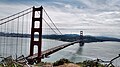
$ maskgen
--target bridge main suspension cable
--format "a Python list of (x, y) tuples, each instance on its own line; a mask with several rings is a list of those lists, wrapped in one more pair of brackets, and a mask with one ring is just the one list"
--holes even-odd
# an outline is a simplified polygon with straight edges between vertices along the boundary
[[(59, 35), (50, 25), (44, 18), (42, 18), (43, 20), (47, 25), (55, 34)], [(55, 24), (53, 25), (59, 30), (55, 25)], [(40, 14), (39, 11), (38, 14)]]
[(58, 33), (51, 27), (47, 21), (43, 18), (44, 22), (48, 25), (53, 32), (58, 35)]
[(33, 11), (28, 11), (30, 12), (27, 12), (21, 15), (14, 18), (1, 23), (0, 24), (1, 25), (11, 21), (23, 16), (32, 12)]
[(17, 13), (4, 18), (0, 19), (0, 21), (2, 21), (9, 18), (17, 15), (29, 10), (33, 8), (31, 7), (29, 8)]
[(45, 13), (54, 26), (56, 29), (57, 31), (58, 29), (58, 31), (62, 36), (62, 33), (57, 27), (53, 21), (48, 14), (45, 9), (43, 9)]

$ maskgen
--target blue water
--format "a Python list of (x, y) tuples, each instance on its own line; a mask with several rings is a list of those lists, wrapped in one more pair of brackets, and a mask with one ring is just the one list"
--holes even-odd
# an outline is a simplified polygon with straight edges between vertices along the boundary
[[(115, 57), (119, 55), (117, 54), (120, 54), (120, 42), (98, 42), (94, 43), (84, 43), (86, 44), (82, 47), (79, 46), (79, 44), (75, 44), (59, 51), (49, 56), (51, 57), (47, 58), (46, 58), (41, 61), (54, 62), (62, 58), (66, 58), (73, 62), (78, 62), (86, 60), (93, 60), (98, 58), (104, 60), (110, 60)], [(6, 57), (10, 55), (12, 55), (15, 59), (16, 55), (19, 56), (22, 54), (26, 56), (29, 55), (30, 45), (30, 39), (28, 38), (20, 38), (18, 39), (14, 37), (10, 37), (8, 38), (4, 37), (0, 37), (0, 55)], [(55, 40), (43, 39), (42, 46), (42, 51), (43, 51), (50, 48), (60, 45), (67, 43), (68, 42), (57, 41)], [(120, 65), (120, 59), (118, 59), (113, 62), (116, 66), (119, 65)], [(38, 52), (37, 51), (37, 47), (35, 47), (35, 49), (34, 53)], [(17, 47), (17, 49), (15, 48)], [(17, 50), (17, 52), (15, 51)], [(16, 45), (17, 43), (17, 46)]]
[[(97, 42), (95, 43), (87, 43), (82, 47), (79, 46), (79, 44), (75, 44), (59, 51), (51, 55), (50, 58), (43, 59), (43, 61), (45, 61), (49, 62), (47, 61), (51, 62), (51, 61), (53, 62), (62, 58), (66, 58), (73, 62), (78, 62), (86, 60), (94, 60), (98, 58), (99, 59), (101, 59), (105, 61), (108, 61), (117, 56), (118, 56), (119, 53), (120, 55), (120, 42)], [(113, 62), (116, 66), (119, 65), (120, 65), (120, 58), (118, 59)], [(51, 46), (55, 46), (57, 45), (51, 44)], [(63, 43), (62, 41), (61, 44)], [(45, 44), (44, 46), (46, 46)]]

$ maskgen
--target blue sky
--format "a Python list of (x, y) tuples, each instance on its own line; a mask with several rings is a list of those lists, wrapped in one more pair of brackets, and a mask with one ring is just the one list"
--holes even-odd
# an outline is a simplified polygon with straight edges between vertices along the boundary
[[(96, 35), (113, 36), (120, 37), (120, 4), (120, 0), (0, 0), (0, 18), (6, 17), (7, 16), (18, 12), (24, 9), (34, 6), (38, 6), (43, 5), (43, 6), (51, 17), (56, 24), (60, 29), (74, 29), (74, 31), (68, 30), (67, 33), (79, 33), (79, 30), (81, 30), (85, 31), (85, 34), (88, 35)], [(63, 31), (64, 33), (64, 30), (60, 30)]]

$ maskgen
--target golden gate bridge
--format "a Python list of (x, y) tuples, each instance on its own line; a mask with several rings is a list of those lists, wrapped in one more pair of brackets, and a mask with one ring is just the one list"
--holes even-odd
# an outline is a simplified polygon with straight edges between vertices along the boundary
[[(53, 47), (44, 51), (41, 50), (42, 46), (42, 35), (46, 33), (48, 33), (44, 31), (45, 30), (46, 30), (44, 26), (44, 25), (48, 27), (50, 32), (48, 35), (53, 34), (59, 35), (63, 35), (61, 31), (59, 29), (55, 24), (48, 14), (46, 10), (41, 6), (42, 7), (34, 8), (36, 7), (31, 7), (22, 11), (7, 17), (0, 19), (1, 23), (0, 24), (1, 35), (0, 33), (1, 39), (0, 44), (1, 48), (0, 46), (0, 50), (2, 53), (0, 55), (3, 57), (13, 56), (13, 54), (15, 58), (16, 56), (16, 62), (22, 59), (27, 59), (28, 62), (32, 64), (32, 63), (37, 62), (41, 62), (41, 59), (45, 58), (53, 53), (54, 53), (64, 48), (74, 44), (76, 43), (80, 43), (80, 46), (83, 46), (84, 45), (83, 36), (83, 31), (80, 31), (80, 38), (79, 40), (64, 44), (63, 44), (59, 46)], [(30, 36), (31, 39), (29, 39), (29, 43), (28, 43), (27, 42), (24, 38), (28, 36), (25, 34), (28, 34), (31, 33)], [(49, 21), (53, 24), (51, 25), (55, 27), (53, 29), (50, 24), (48, 22), (44, 17), (45, 14), (49, 20)], [(34, 54), (34, 48), (36, 45), (38, 49), (36, 54), (35, 52)], [(29, 46), (31, 48), (24, 48), (24, 45), (25, 47), (27, 43)], [(24, 56), (24, 52), (27, 53), (24, 58), (23, 54)], [(37, 33), (38, 37), (36, 38), (35, 36)], [(28, 53), (29, 52), (25, 52), (26, 50), (30, 52)], [(11, 41), (10, 41), (7, 39), (11, 39)], [(15, 47), (15, 49), (12, 48)]]
[[(13, 50), (11, 44), (10, 47), (5, 46), (8, 45), (9, 41), (8, 43), (8, 38), (15, 37), (16, 37), (16, 43), (15, 40), (10, 43), (15, 43), (16, 45), (15, 44), (16, 48), (14, 54), (16, 54), (16, 58), (21, 55), (18, 55), (19, 52), (21, 52), (22, 55), (23, 50), (22, 46), (24, 46), (22, 42), (23, 42), (23, 39), (19, 39), (20, 37), (23, 38), (25, 33), (26, 35), (28, 31), (29, 32), (30, 32), (30, 28), (29, 31), (27, 29), (31, 27), (27, 25), (31, 24), (29, 23), (31, 22), (30, 19), (32, 19), (31, 32), (30, 49), (30, 53), (27, 57), (28, 60), (32, 60), (30, 62), (34, 61), (34, 59), (38, 61), (36, 62), (41, 62), (41, 58), (44, 58), (53, 53), (66, 47), (75, 44), (73, 43), (77, 43), (80, 41), (77, 41), (65, 44), (55, 47), (52, 48), (44, 51), (41, 51), (42, 45), (42, 41), (43, 21), (44, 21), (49, 28), (54, 32), (54, 34), (58, 35), (62, 35), (62, 33), (57, 27), (48, 14), (45, 9), (44, 10), (42, 6), (38, 8), (32, 7), (27, 9), (13, 15), (6, 17), (2, 19), (0, 19), (1, 22), (2, 20), (2, 23), (0, 23), (1, 29), (1, 36), (5, 36), (2, 39), (4, 40), (1, 42), (5, 43), (0, 45), (4, 45), (4, 47), (2, 47), (1, 46), (1, 51), (3, 51), (3, 54), (2, 56), (6, 57), (10, 55), (9, 53), (8, 55), (8, 49), (12, 54), (12, 52), (14, 49)], [(55, 28), (54, 30), (49, 23), (45, 20), (43, 16), (43, 11), (47, 16), (48, 18), (51, 22)], [(38, 52), (34, 54), (34, 47), (36, 44), (38, 48)], [(38, 34), (38, 40), (35, 36), (35, 34)], [(22, 45), (20, 47), (20, 51), (18, 45)], [(20, 43), (18, 42), (21, 41)], [(3, 48), (3, 50), (2, 49)]]

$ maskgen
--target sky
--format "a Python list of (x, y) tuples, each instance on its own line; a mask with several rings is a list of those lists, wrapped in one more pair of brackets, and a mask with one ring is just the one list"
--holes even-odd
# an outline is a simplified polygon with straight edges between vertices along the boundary
[(25, 9), (33, 6), (38, 7), (42, 5), (52, 19), (56, 25), (61, 31), (64, 34), (75, 34), (75, 33), (79, 34), (79, 31), (82, 30), (83, 30), (85, 35), (103, 36), (117, 37), (120, 38), (120, 4), (120, 0), (0, 0), (0, 18), (7, 17), (5, 16), (11, 15), (18, 12), (23, 10)]

